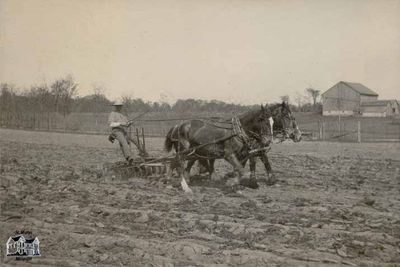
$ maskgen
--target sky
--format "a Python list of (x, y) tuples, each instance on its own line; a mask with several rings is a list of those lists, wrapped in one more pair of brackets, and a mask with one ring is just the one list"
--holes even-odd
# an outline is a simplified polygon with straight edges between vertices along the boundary
[(313, 87), (323, 92), (339, 81), (359, 82), (376, 91), (382, 99), (400, 99), (400, 15), (400, 1), (338, 0), (325, 1), (237, 0), (162, 0), (158, 1), (150, 0), (0, 0), (0, 82), (12, 83), (19, 87), (28, 87), (34, 84), (50, 83), (71, 73), (79, 85), (79, 92), (81, 96), (93, 93), (93, 86), (103, 86), (105, 95), (114, 100), (123, 96), (139, 97), (151, 101), (166, 100), (172, 103), (180, 98), (214, 99), (241, 104), (254, 104), (277, 101), (283, 95), (290, 95), (293, 102), (296, 94), (303, 94), (306, 87)]

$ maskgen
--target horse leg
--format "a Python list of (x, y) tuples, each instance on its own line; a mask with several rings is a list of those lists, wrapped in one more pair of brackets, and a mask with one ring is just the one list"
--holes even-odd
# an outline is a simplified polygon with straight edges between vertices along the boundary
[(201, 175), (209, 171), (209, 164), (208, 160), (204, 159), (198, 159), (199, 170), (199, 174)]
[(239, 179), (236, 177), (233, 185), (236, 185), (241, 184), (250, 188), (254, 188), (252, 189), (258, 188), (258, 186), (257, 182), (253, 179), (249, 180), (251, 181), (245, 181), (248, 180), (245, 174), (244, 169), (240, 161), (239, 161), (234, 153), (230, 153), (225, 155), (225, 159), (230, 163), (239, 174)]
[(208, 170), (210, 177), (215, 171), (214, 165), (215, 163), (215, 159), (209, 159), (208, 162)]
[(216, 182), (220, 181), (220, 177), (215, 173), (215, 168), (214, 163), (215, 165), (215, 159), (209, 159), (208, 170), (209, 174), (211, 178), (211, 180), (215, 181)]
[(246, 159), (241, 160), (241, 163), (244, 169), (245, 165), (246, 166), (248, 159), (249, 158), (244, 158)]
[[(180, 173), (181, 175), (181, 185), (184, 192), (189, 193), (193, 193), (191, 189), (189, 187), (187, 182), (186, 181), (185, 177), (187, 178), (190, 183), (190, 170), (193, 165), (195, 162), (195, 160), (189, 160), (186, 168), (184, 169), (182, 168)], [(183, 166), (183, 159), (181, 162), (181, 166)]]
[(167, 167), (166, 177), (166, 181), (168, 181), (172, 178), (172, 174), (175, 167), (174, 165), (173, 167), (173, 163), (170, 163)]
[(256, 167), (256, 157), (252, 156), (248, 159), (250, 159), (250, 177), (251, 179), (255, 179), (256, 177), (255, 173)]
[(265, 167), (267, 173), (267, 177), (266, 181), (267, 185), (271, 185), (275, 184), (277, 180), (275, 176), (272, 171), (272, 169), (267, 156), (267, 153), (262, 153), (260, 156), (261, 159)]
[[(243, 158), (245, 159), (240, 160), (240, 162), (243, 168), (245, 168), (248, 158)], [(225, 175), (228, 177), (234, 177), (235, 175), (235, 171), (233, 171), (228, 173)]]
[(189, 182), (190, 180), (190, 172), (192, 167), (196, 161), (195, 159), (190, 159), (190, 161), (189, 159), (186, 167), (184, 171), (184, 174), (187, 179), (188, 179)]
[[(181, 163), (180, 159), (178, 155), (179, 149), (179, 144), (176, 143), (169, 139), (166, 140), (169, 140), (171, 148), (166, 148), (170, 150), (173, 148), (175, 151), (175, 157), (167, 166), (166, 177), (166, 181), (169, 182), (173, 176), (175, 170), (177, 174), (180, 174), (181, 172)], [(168, 136), (167, 134), (167, 138), (171, 138)]]
[(225, 159), (234, 167), (234, 171), (239, 173), (240, 176), (243, 176), (244, 174), (244, 170), (240, 162), (234, 154), (235, 153), (230, 153), (225, 156)]

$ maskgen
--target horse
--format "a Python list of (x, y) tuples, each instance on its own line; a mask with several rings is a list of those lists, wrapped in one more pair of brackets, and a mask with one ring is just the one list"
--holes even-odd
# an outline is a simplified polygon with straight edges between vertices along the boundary
[(284, 100), (282, 103), (274, 104), (269, 107), (273, 115), (272, 117), (274, 121), (273, 130), (275, 136), (283, 140), (287, 139), (291, 139), (295, 142), (301, 141), (301, 131), (299, 130), (297, 122), (295, 118), (292, 114), (291, 110), (288, 104)]
[[(283, 141), (287, 139), (291, 139), (295, 142), (301, 142), (301, 131), (300, 131), (296, 120), (291, 111), (289, 106), (285, 101), (280, 104), (275, 104), (269, 107), (272, 113), (273, 125), (273, 130), (274, 136)], [(256, 157), (260, 158), (263, 163), (266, 170), (267, 176), (266, 182), (269, 186), (273, 184), (277, 181), (272, 171), (271, 165), (269, 162), (267, 154), (268, 150), (262, 149), (262, 144), (254, 142), (251, 149), (256, 152), (249, 155), (245, 155), (240, 159), (244, 168), (248, 159), (250, 162), (250, 169), (251, 177), (255, 178), (256, 164)], [(209, 170), (210, 172), (213, 168), (209, 166)]]
[[(293, 116), (289, 106), (285, 101), (280, 104), (275, 104), (268, 107), (272, 111), (273, 132), (273, 136), (282, 140), (291, 139), (295, 142), (299, 142), (301, 139), (301, 132), (298, 127), (296, 120)], [(236, 155), (244, 168), (248, 160), (250, 160), (250, 177), (255, 179), (256, 161), (256, 157), (260, 158), (264, 165), (267, 173), (267, 178), (265, 182), (269, 185), (275, 184), (276, 180), (267, 156), (266, 146), (265, 148), (262, 144), (254, 140), (253, 139), (248, 150), (243, 150), (238, 154)], [(204, 169), (209, 172), (209, 174), (214, 180), (214, 163), (215, 159), (210, 159), (208, 160), (199, 158), (198, 160), (200, 165), (201, 173), (205, 172)], [(171, 128), (167, 136), (171, 135), (174, 128)], [(177, 143), (173, 143), (176, 149)]]
[[(255, 140), (264, 146), (270, 145), (272, 141), (272, 114), (270, 109), (261, 105), (261, 109), (249, 111), (237, 117), (233, 117), (228, 126), (220, 126), (212, 122), (197, 119), (186, 121), (172, 128), (167, 135), (165, 141), (165, 148), (169, 153), (174, 147), (177, 154), (177, 164), (180, 170), (182, 178), (181, 185), (185, 192), (192, 192), (187, 184), (186, 179), (190, 179), (190, 170), (196, 160), (201, 159), (207, 160), (224, 159), (233, 166), (239, 177), (234, 181), (233, 186), (242, 185), (251, 188), (259, 188), (255, 179), (248, 179), (245, 175), (243, 167), (237, 156), (248, 150), (250, 142)], [(182, 168), (185, 160), (189, 160), (186, 168)]]

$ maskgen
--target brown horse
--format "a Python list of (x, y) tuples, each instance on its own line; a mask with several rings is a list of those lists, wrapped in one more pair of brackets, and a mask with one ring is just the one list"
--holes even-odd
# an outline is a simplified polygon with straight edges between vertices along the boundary
[[(272, 114), (273, 124), (273, 137), (283, 140), (291, 138), (295, 142), (299, 142), (301, 139), (301, 132), (298, 127), (297, 123), (291, 112), (290, 108), (286, 102), (282, 102), (281, 104), (276, 104), (269, 106), (269, 108)], [(236, 155), (244, 168), (248, 160), (250, 160), (250, 165), (251, 177), (255, 179), (256, 161), (257, 157), (261, 159), (265, 167), (267, 175), (266, 184), (275, 184), (276, 179), (272, 172), (272, 169), (267, 156), (267, 152), (264, 145), (256, 140), (252, 139), (250, 143), (249, 149), (240, 151), (241, 152)], [(214, 177), (214, 163), (215, 159), (210, 159), (198, 158), (199, 164), (202, 172), (208, 171), (211, 177)], [(174, 128), (171, 129), (167, 136), (171, 135)], [(178, 144), (176, 141), (174, 144), (175, 150)], [(188, 165), (193, 163), (188, 162)]]
[[(275, 137), (281, 140), (291, 139), (295, 142), (301, 141), (301, 132), (298, 127), (295, 117), (293, 116), (289, 106), (285, 101), (280, 104), (275, 104), (269, 107), (272, 113), (273, 122), (273, 132)], [(248, 159), (250, 162), (250, 168), (251, 176), (255, 178), (256, 165), (256, 161), (257, 157), (260, 158), (263, 163), (266, 170), (267, 175), (266, 184), (273, 184), (277, 181), (273, 174), (272, 169), (267, 156), (267, 151), (261, 149), (263, 144), (257, 143), (253, 143), (252, 150), (259, 150), (259, 151), (250, 155), (245, 155), (240, 159), (244, 168)], [(208, 167), (209, 170), (213, 168)]]
[[(214, 123), (202, 120), (192, 120), (184, 122), (171, 129), (167, 135), (165, 142), (165, 149), (170, 152), (174, 147), (177, 154), (177, 159), (181, 172), (182, 180), (181, 184), (185, 191), (190, 191), (185, 179), (190, 179), (189, 172), (196, 160), (201, 159), (207, 160), (224, 159), (233, 166), (235, 171), (239, 174), (239, 178), (234, 181), (233, 185), (240, 184), (252, 188), (258, 188), (257, 180), (246, 177), (243, 167), (237, 156), (248, 151), (251, 141), (255, 140), (264, 146), (270, 145), (272, 141), (272, 114), (270, 109), (261, 105), (261, 109), (250, 111), (238, 117), (234, 117), (228, 125), (221, 126)], [(185, 160), (189, 160), (186, 168), (183, 167)]]

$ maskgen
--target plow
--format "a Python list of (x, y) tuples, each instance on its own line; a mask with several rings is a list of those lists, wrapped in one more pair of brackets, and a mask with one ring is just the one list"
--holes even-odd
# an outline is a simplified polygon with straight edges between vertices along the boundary
[[(165, 176), (170, 168), (174, 168), (179, 165), (179, 161), (183, 158), (186, 160), (192, 159), (196, 159), (195, 151), (199, 148), (224, 140), (226, 138), (209, 143), (200, 145), (191, 149), (188, 151), (180, 151), (175, 154), (177, 155), (162, 157), (157, 157), (147, 156), (148, 154), (146, 150), (144, 130), (143, 127), (141, 131), (142, 132), (136, 131), (137, 143), (137, 148), (138, 148), (140, 157), (136, 159), (131, 163), (124, 161), (120, 161), (113, 163), (107, 163), (103, 164), (103, 171), (107, 174), (119, 178), (126, 179), (132, 177), (149, 177), (158, 178)], [(260, 152), (268, 152), (272, 147), (263, 147), (250, 150), (247, 157)]]
[(146, 150), (146, 146), (144, 130), (143, 127), (140, 132), (136, 128), (136, 145), (139, 152), (139, 158), (135, 159), (133, 162), (129, 163), (126, 161), (120, 161), (113, 163), (107, 163), (103, 164), (103, 171), (107, 174), (119, 178), (142, 177), (161, 177), (166, 175), (169, 165), (176, 157), (165, 157), (159, 158), (148, 156), (148, 152)]
[(168, 164), (167, 162), (152, 162), (156, 158), (146, 157), (135, 160), (131, 165), (125, 161), (121, 161), (114, 163), (110, 163), (104, 164), (104, 169), (106, 173), (119, 178), (142, 177), (160, 177), (164, 176), (167, 172)]
[[(162, 157), (149, 156), (146, 150), (146, 143), (144, 129), (142, 127), (140, 132), (137, 127), (133, 137), (129, 131), (130, 138), (138, 149), (140, 157), (128, 163), (127, 161), (121, 161), (114, 163), (107, 163), (103, 165), (103, 171), (108, 175), (121, 178), (140, 177), (163, 177), (171, 173), (173, 169), (182, 170), (184, 167), (183, 162), (189, 160), (207, 159), (215, 159), (215, 158), (197, 154), (197, 151), (207, 146), (219, 144), (224, 142), (234, 137), (238, 137), (245, 145), (249, 149), (244, 156), (246, 158), (240, 157), (244, 162), (251, 157), (260, 153), (267, 153), (271, 148), (269, 145), (260, 147), (256, 138), (257, 133), (250, 131), (251, 137), (245, 133), (241, 123), (237, 117), (233, 117), (230, 121), (223, 121), (217, 123), (229, 124), (229, 126), (217, 126), (215, 121), (210, 122), (206, 121), (205, 124), (220, 128), (227, 129), (233, 131), (230, 135), (214, 139), (210, 142), (202, 143), (195, 146), (180, 150), (180, 145), (175, 152), (175, 155)], [(181, 145), (180, 136), (174, 141)], [(182, 180), (185, 180), (183, 173), (181, 171)], [(195, 163), (193, 160), (191, 164)]]

